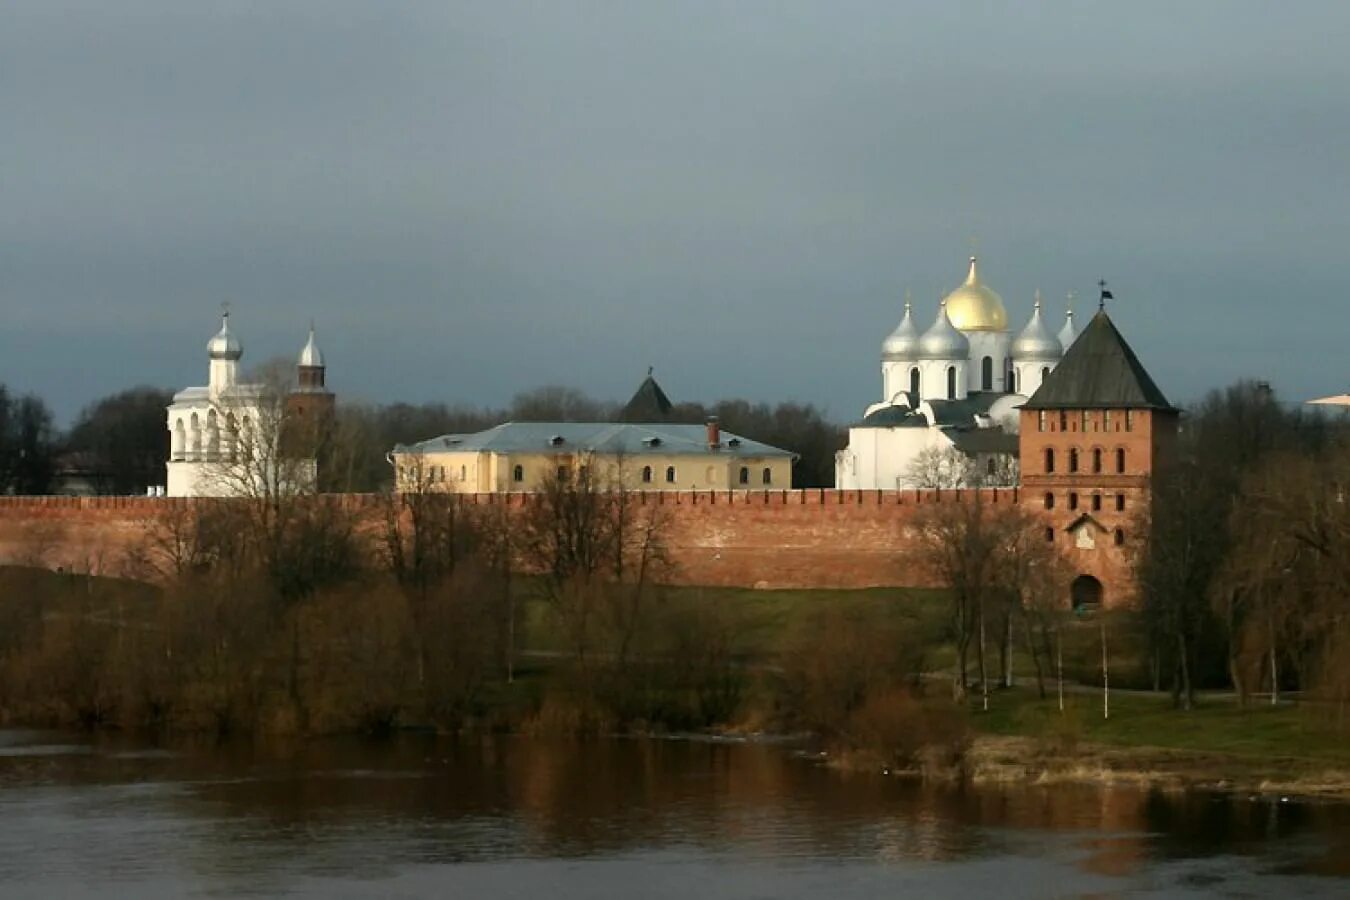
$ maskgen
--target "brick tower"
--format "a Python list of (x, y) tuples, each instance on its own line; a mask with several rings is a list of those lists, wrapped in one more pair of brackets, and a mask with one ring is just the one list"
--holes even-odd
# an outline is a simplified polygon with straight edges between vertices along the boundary
[(1019, 440), (1023, 504), (1043, 517), (1046, 539), (1059, 545), (1073, 568), (1065, 599), (1076, 608), (1129, 605), (1134, 595), (1132, 558), (1141, 509), (1148, 503), (1151, 475), (1170, 458), (1177, 434), (1178, 412), (1164, 397), (1103, 308), (1099, 310), (1021, 411)]

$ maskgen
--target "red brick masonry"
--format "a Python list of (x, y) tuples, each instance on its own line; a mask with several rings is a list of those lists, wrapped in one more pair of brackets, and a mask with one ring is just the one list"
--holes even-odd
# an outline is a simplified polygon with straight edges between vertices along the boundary
[[(637, 495), (641, 505), (658, 505), (668, 522), (666, 542), (675, 570), (672, 579), (681, 584), (762, 588), (857, 588), (883, 586), (931, 586), (933, 580), (907, 551), (912, 536), (906, 526), (917, 509), (934, 503), (973, 503), (976, 491), (845, 491), (809, 489), (778, 491), (659, 492)], [(191, 504), (191, 500), (156, 498), (0, 497), (0, 564), (32, 564), (109, 574), (125, 574), (127, 558), (143, 543), (150, 524), (178, 504)], [(533, 501), (529, 494), (481, 494), (461, 498), (472, 505), (499, 504), (518, 509)], [(1023, 494), (1016, 489), (979, 490), (983, 503), (1016, 504)], [(344, 500), (375, 518), (381, 514), (381, 499), (373, 495), (350, 495)], [(1090, 568), (1105, 576), (1119, 566), (1119, 554), (1101, 547), (1104, 556)]]

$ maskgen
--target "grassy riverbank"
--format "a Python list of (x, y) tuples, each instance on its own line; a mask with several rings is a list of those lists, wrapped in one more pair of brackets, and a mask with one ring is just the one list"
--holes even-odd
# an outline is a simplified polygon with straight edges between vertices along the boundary
[(1116, 692), (1111, 698), (1109, 719), (1103, 717), (1101, 693), (1074, 692), (1066, 696), (1064, 713), (1059, 711), (1056, 697), (1040, 700), (1033, 688), (1018, 688), (993, 694), (988, 712), (980, 711), (980, 698), (974, 699), (971, 723), (979, 736), (970, 751), (970, 768), (976, 779), (1117, 782), (1170, 786), (1206, 786), (1234, 790), (1265, 791), (1350, 798), (1350, 744), (1335, 723), (1336, 710), (1317, 706), (1256, 704), (1243, 708), (1229, 695), (1204, 695), (1196, 709), (1186, 712), (1175, 710), (1168, 695)]

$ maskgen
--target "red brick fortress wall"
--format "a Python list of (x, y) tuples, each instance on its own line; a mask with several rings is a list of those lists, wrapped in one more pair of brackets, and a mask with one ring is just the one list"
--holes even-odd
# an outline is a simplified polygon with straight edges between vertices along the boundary
[[(918, 511), (931, 505), (976, 502), (975, 491), (846, 491), (812, 489), (775, 491), (664, 492), (635, 495), (640, 509), (654, 507), (665, 522), (665, 543), (673, 568), (672, 579), (680, 584), (756, 588), (860, 588), (884, 586), (933, 587), (933, 576), (923, 568), (921, 554), (912, 553), (910, 525)], [(113, 575), (129, 574), (127, 563), (143, 546), (154, 521), (191, 500), (151, 498), (0, 497), (0, 564), (34, 565)], [(515, 514), (536, 500), (529, 494), (466, 495), (462, 501), (474, 505), (505, 505)], [(344, 498), (377, 526), (382, 515), (380, 498), (370, 495), (354, 495)], [(980, 490), (978, 501), (992, 505), (1015, 504), (1027, 495), (1015, 489)]]

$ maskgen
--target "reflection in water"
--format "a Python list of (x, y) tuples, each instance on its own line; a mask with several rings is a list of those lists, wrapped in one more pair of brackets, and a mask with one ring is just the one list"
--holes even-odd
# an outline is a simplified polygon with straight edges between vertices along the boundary
[(0, 732), (0, 880), (7, 896), (177, 896), (190, 893), (328, 895), (540, 892), (552, 896), (798, 896), (871, 897), (881, 893), (1020, 896), (1297, 890), (1306, 897), (1350, 890), (1350, 808), (1194, 793), (1168, 794), (1090, 787), (942, 788), (878, 776), (840, 775), (778, 746), (660, 740), (545, 741), (495, 737), (469, 741), (410, 735), (387, 741), (331, 740), (289, 745), (176, 745), (162, 749), (107, 740), (90, 745), (33, 733)]

